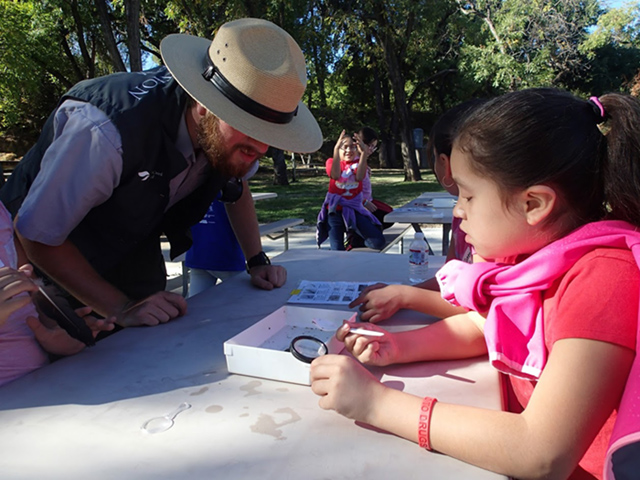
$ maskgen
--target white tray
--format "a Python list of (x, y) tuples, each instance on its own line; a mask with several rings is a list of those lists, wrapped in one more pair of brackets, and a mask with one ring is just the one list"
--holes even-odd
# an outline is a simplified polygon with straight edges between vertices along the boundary
[(344, 345), (335, 338), (335, 330), (327, 331), (319, 329), (313, 322), (314, 319), (323, 319), (321, 323), (331, 321), (338, 328), (342, 322), (352, 316), (351, 312), (292, 306), (282, 307), (224, 343), (224, 352), (229, 372), (310, 386), (309, 373), (310, 365), (294, 358), (288, 349), (293, 338), (302, 335), (309, 335), (324, 341), (330, 354), (340, 353)]

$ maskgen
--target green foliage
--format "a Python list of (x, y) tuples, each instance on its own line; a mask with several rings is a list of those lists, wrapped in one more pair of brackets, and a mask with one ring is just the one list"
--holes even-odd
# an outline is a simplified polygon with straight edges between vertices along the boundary
[[(143, 51), (159, 64), (159, 42), (169, 33), (182, 32), (211, 38), (220, 25), (237, 17), (253, 16), (271, 20), (291, 33), (301, 46), (307, 58), (309, 84), (304, 99), (319, 120), (329, 146), (343, 128), (354, 130), (365, 123), (374, 126), (391, 146), (398, 143), (408, 130), (416, 126), (428, 131), (438, 115), (455, 104), (475, 96), (489, 96), (516, 89), (547, 84), (583, 93), (628, 89), (640, 65), (639, 25), (640, 5), (636, 2), (617, 9), (603, 9), (597, 0), (212, 0), (141, 0), (140, 33)], [(96, 9), (97, 0), (0, 0), (0, 131), (37, 132), (62, 93), (77, 81), (117, 70)], [(117, 50), (126, 65), (128, 52), (125, 13), (128, 0), (104, 0)]]
[(619, 8), (613, 9), (606, 12), (598, 19), (596, 27), (580, 47), (591, 59), (595, 58), (595, 52), (607, 46), (612, 46), (630, 48), (638, 47), (640, 39), (640, 4), (630, 4)]
[(478, 37), (475, 42), (468, 42), (462, 49), (461, 65), (463, 70), (471, 73), (477, 82), (486, 83), (498, 91), (513, 90), (535, 86), (550, 85), (563, 87), (568, 80), (586, 73), (588, 65), (580, 47), (588, 36), (588, 29), (594, 25), (601, 11), (596, 0), (528, 0), (480, 1), (461, 3), (461, 9), (474, 22), (482, 24), (483, 37)]
[[(0, 0), (0, 31), (4, 32), (0, 38), (0, 128), (5, 128), (22, 123), (39, 123), (42, 119), (42, 115), (29, 115), (29, 109), (46, 102), (56, 90), (56, 79), (49, 75), (43, 67), (47, 59), (56, 60), (59, 53), (50, 40), (51, 33), (56, 28), (53, 18), (33, 3), (7, 0)], [(46, 85), (43, 90), (40, 85)]]

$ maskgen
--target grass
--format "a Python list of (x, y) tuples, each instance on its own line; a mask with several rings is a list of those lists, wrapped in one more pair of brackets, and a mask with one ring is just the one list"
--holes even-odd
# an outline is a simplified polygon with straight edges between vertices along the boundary
[[(252, 192), (277, 192), (278, 198), (263, 200), (256, 203), (256, 209), (260, 223), (272, 222), (284, 218), (303, 218), (305, 226), (315, 226), (317, 215), (328, 188), (329, 179), (322, 167), (318, 167), (316, 171), (306, 168), (297, 168), (296, 173), (296, 181), (291, 181), (291, 170), (289, 169), (289, 178), (290, 184), (287, 186), (273, 185), (274, 176), (272, 167), (262, 160), (260, 169), (250, 182)], [(416, 182), (404, 182), (404, 172), (397, 170), (373, 169), (372, 174), (372, 185), (374, 197), (396, 208), (403, 205), (424, 192), (443, 190), (431, 172), (426, 170), (421, 172), (423, 180)]]

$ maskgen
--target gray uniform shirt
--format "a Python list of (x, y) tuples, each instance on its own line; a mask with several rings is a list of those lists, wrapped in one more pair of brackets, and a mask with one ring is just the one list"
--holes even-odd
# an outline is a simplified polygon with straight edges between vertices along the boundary
[[(121, 137), (115, 126), (101, 110), (89, 103), (68, 99), (56, 110), (53, 141), (43, 156), (40, 169), (18, 213), (17, 229), (27, 239), (52, 246), (60, 246), (91, 209), (107, 200), (119, 183), (123, 168)], [(196, 158), (183, 115), (180, 123), (176, 146), (186, 159), (189, 166), (170, 180), (170, 198), (167, 209), (193, 191), (205, 180), (209, 167), (206, 158), (201, 154)]]

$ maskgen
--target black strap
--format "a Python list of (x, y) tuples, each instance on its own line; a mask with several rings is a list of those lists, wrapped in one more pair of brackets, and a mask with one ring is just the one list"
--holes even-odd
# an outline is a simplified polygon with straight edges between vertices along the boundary
[(298, 107), (292, 112), (281, 112), (270, 108), (255, 101), (244, 94), (236, 88), (224, 77), (213, 63), (208, 54), (206, 57), (209, 64), (202, 74), (203, 78), (211, 83), (234, 104), (251, 115), (271, 123), (284, 124), (290, 123), (297, 114)]

